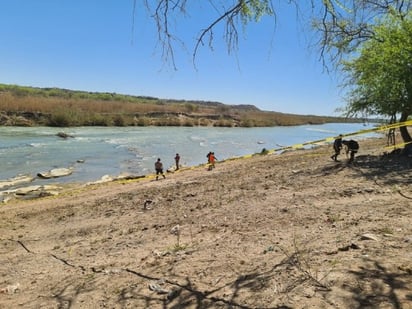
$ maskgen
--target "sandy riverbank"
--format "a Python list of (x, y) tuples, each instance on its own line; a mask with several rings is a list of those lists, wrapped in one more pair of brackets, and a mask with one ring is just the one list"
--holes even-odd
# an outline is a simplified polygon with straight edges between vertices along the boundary
[(412, 190), (410, 186), (412, 158), (397, 156), (382, 156), (385, 139), (373, 139), (360, 142), (361, 148), (355, 163), (349, 166), (343, 154), (338, 163), (331, 160), (331, 146), (219, 163), (212, 172), (200, 168), (167, 175), (167, 179), (156, 181), (150, 179), (111, 183), (70, 191), (60, 196), (27, 201), (15, 201), (0, 208), (0, 308), (344, 308), (412, 308)]

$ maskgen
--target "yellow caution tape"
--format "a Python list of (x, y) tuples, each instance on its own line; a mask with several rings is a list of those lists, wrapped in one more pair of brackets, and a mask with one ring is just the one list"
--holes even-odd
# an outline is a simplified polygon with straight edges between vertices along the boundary
[(382, 131), (399, 128), (400, 127), (412, 125), (412, 119), (407, 121), (390, 124), (384, 125), (378, 127), (367, 129), (360, 130), (352, 133), (341, 134), (341, 136), (329, 137), (320, 140), (310, 141), (302, 143), (289, 146), (285, 146), (273, 149), (268, 150), (267, 149), (268, 153), (272, 153), (280, 151), (299, 149), (304, 148), (304, 146), (308, 145), (321, 144), (333, 141), (334, 140), (339, 137), (343, 137), (341, 138), (357, 135)]
[(412, 142), (405, 142), (401, 143), (397, 143), (399, 144), (385, 146), (385, 149), (392, 149), (401, 148), (407, 145), (412, 143)]
[[(341, 138), (357, 135), (359, 135), (376, 132), (399, 128), (399, 127), (408, 126), (412, 125), (412, 120), (384, 125), (375, 128), (365, 129), (350, 133), (342, 134), (339, 136), (329, 137), (322, 139), (296, 144), (289, 146), (284, 146), (277, 148), (266, 150), (266, 154), (272, 154), (281, 151), (301, 149), (308, 145), (323, 144), (328, 143), (333, 141), (339, 137), (343, 137)], [(249, 154), (242, 156), (238, 157), (234, 157), (223, 160), (224, 161), (252, 158), (255, 154)], [(154, 174), (150, 174), (137, 179), (131, 181), (137, 181), (145, 179), (150, 179), (156, 176)], [(385, 147), (386, 148), (392, 148), (401, 147), (406, 145), (412, 142), (409, 142)], [(192, 170), (200, 166), (191, 166), (189, 167), (185, 167), (178, 170)], [(201, 166), (208, 166), (208, 164), (200, 165)]]

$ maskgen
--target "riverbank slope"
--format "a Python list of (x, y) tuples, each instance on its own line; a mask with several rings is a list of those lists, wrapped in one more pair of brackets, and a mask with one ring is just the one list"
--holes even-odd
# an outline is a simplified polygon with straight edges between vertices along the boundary
[(324, 146), (313, 149), (289, 152), (279, 155), (255, 156), (249, 159), (228, 161), (217, 165), (211, 172), (202, 167), (167, 174), (166, 179), (157, 181), (152, 178), (73, 189), (58, 197), (10, 203), (0, 207), (0, 308), (262, 308), (412, 308), (412, 259), (411, 158), (397, 155), (383, 155), (385, 139), (370, 139), (360, 142), (360, 150), (354, 164), (347, 164), (344, 154), (337, 163), (331, 160), (332, 146)]

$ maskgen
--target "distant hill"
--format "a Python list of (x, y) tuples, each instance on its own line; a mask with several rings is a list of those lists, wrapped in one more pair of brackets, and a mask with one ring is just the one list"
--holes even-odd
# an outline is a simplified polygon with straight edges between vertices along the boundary
[(57, 88), (42, 88), (12, 85), (0, 84), (0, 125), (7, 126), (56, 126), (60, 127), (75, 126), (211, 126), (234, 127), (255, 127), (284, 126), (308, 124), (320, 124), (334, 122), (362, 122), (356, 118), (350, 118), (308, 115), (299, 115), (268, 111), (263, 111), (252, 105), (227, 105), (219, 102), (170, 99), (164, 99), (146, 96), (136, 96), (104, 92), (92, 92), (80, 91)]

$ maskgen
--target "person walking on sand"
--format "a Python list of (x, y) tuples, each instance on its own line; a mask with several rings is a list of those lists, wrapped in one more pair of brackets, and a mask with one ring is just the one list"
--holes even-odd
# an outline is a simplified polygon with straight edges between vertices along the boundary
[(177, 170), (179, 170), (180, 156), (177, 152), (176, 155), (174, 159), (175, 159), (176, 169)]
[(346, 154), (350, 153), (350, 157), (348, 163), (352, 163), (354, 161), (355, 153), (357, 153), (359, 149), (359, 145), (357, 141), (351, 140), (347, 141), (343, 140), (345, 141), (342, 141), (342, 144), (346, 146)]
[(215, 168), (215, 164), (216, 158), (214, 152), (209, 152), (208, 156), (208, 160), (209, 166), (208, 170), (213, 170), (211, 169)]
[(330, 158), (337, 162), (338, 161), (337, 158), (340, 153), (341, 150), (343, 146), (342, 145), (342, 134), (340, 134), (334, 141), (333, 147), (335, 152)]
[(162, 175), (164, 179), (166, 178), (163, 172), (163, 165), (160, 158), (159, 157), (155, 163), (156, 176), (156, 180), (158, 180), (159, 175)]

